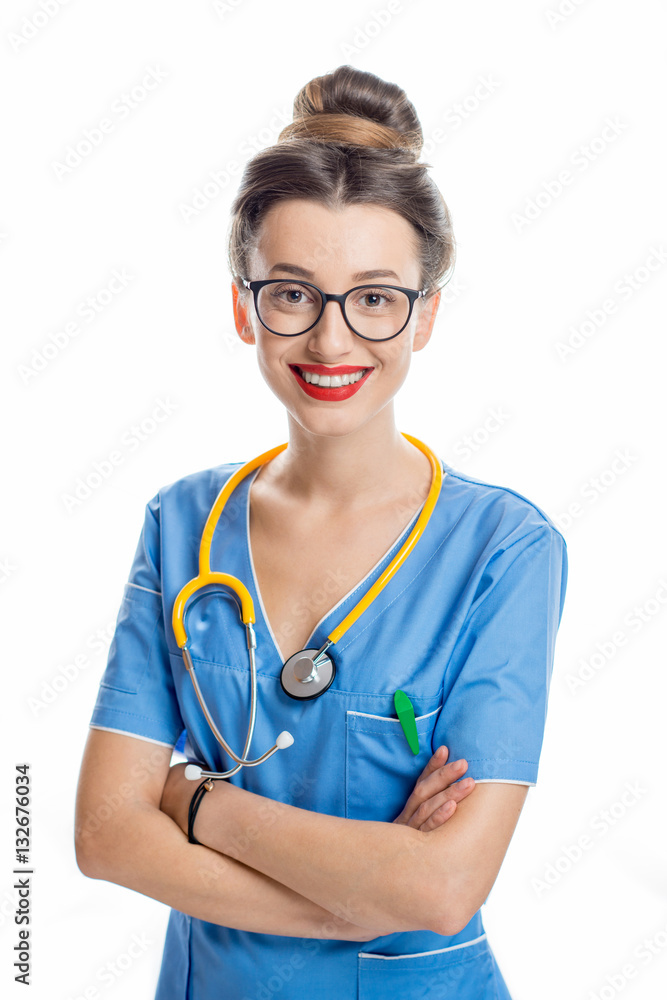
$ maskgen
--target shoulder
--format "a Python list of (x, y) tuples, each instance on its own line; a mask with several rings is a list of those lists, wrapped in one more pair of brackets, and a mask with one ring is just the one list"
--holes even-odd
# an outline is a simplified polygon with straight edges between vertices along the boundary
[(189, 473), (173, 481), (162, 485), (147, 504), (148, 509), (157, 517), (168, 515), (171, 511), (178, 512), (181, 516), (202, 511), (207, 515), (220, 490), (230, 478), (245, 462), (239, 461), (225, 463), (209, 468)]
[[(475, 613), (491, 591), (498, 587), (501, 580), (514, 591), (519, 615), (525, 617), (531, 602), (549, 594), (554, 601), (552, 607), (558, 623), (562, 615), (568, 576), (568, 552), (565, 538), (549, 515), (536, 503), (515, 489), (487, 482), (454, 469), (442, 461), (450, 497), (458, 500), (458, 517), (456, 527), (472, 555), (476, 570), (474, 592), (470, 608)], [(492, 612), (494, 606), (492, 602), (486, 607)]]
[(566, 541), (562, 533), (549, 515), (537, 503), (511, 487), (488, 482), (459, 471), (442, 460), (448, 496), (457, 499), (464, 509), (467, 521), (473, 520), (478, 528), (486, 534), (492, 534), (497, 542), (501, 537), (505, 542), (505, 547), (535, 531), (539, 531), (548, 536), (556, 536), (565, 547)]

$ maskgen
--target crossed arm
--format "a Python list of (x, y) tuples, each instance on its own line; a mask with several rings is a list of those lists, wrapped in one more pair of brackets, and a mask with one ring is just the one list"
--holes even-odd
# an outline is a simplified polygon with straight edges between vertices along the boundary
[(184, 765), (170, 766), (171, 751), (128, 736), (91, 729), (83, 761), (77, 799), (76, 832), (77, 861), (84, 874), (130, 887), (200, 919), (264, 933), (361, 941), (401, 930), (430, 929), (449, 936), (464, 927), (485, 900), (495, 880), (525, 800), (527, 785), (486, 783), (464, 791), (460, 783), (451, 785), (466, 769), (433, 758), (426, 767), (400, 816), (392, 823), (344, 819), (297, 808), (218, 781), (206, 796), (197, 815), (196, 835), (205, 847), (187, 843), (187, 808), (195, 786), (183, 777)]

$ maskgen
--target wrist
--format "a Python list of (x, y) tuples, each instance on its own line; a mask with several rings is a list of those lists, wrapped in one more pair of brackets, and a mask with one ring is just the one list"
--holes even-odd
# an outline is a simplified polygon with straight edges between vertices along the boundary
[[(192, 827), (195, 838), (203, 845), (207, 846), (221, 853), (227, 853), (226, 848), (230, 840), (234, 818), (239, 819), (237, 814), (241, 803), (229, 801), (239, 794), (244, 795), (243, 790), (231, 784), (226, 780), (220, 779), (212, 781), (210, 790), (202, 791), (200, 801)], [(221, 796), (225, 796), (225, 804), (223, 809), (220, 801)]]
[(191, 798), (188, 811), (187, 830), (188, 842), (197, 845), (202, 845), (202, 843), (196, 836), (194, 832), (194, 826), (199, 809), (203, 800), (207, 794), (211, 792), (214, 786), (212, 779), (208, 778), (198, 784)]
[(184, 777), (185, 764), (179, 763), (170, 767), (161, 798), (160, 809), (174, 821), (186, 834), (187, 832), (188, 808), (196, 786)]

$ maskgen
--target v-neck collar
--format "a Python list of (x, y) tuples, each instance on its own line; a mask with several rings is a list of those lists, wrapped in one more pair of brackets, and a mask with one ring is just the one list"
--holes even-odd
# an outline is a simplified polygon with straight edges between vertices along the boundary
[[(261, 466), (244, 479), (246, 491), (245, 504), (246, 508), (245, 527), (245, 539), (246, 559), (250, 569), (255, 596), (260, 609), (263, 623), (271, 639), (277, 656), (281, 664), (285, 662), (268, 617), (260, 591), (251, 550), (249, 521), (250, 509), (250, 492), (252, 483)], [(318, 630), (356, 591), (360, 590), (369, 579), (400, 545), (412, 528), (423, 508), (422, 504), (404, 529), (364, 577), (357, 583), (338, 601), (336, 605), (323, 615), (314, 627), (303, 648), (309, 648), (314, 635)], [(443, 479), (441, 491), (446, 477), (446, 471), (443, 467)]]

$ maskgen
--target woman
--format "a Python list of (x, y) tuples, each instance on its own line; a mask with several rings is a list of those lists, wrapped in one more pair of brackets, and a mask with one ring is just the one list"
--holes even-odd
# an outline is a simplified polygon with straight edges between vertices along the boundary
[[(229, 256), (236, 332), (256, 348), (261, 374), (287, 411), (289, 445), (237, 483), (212, 538), (210, 564), (248, 586), (257, 612), (257, 727), (248, 759), (256, 759), (286, 729), (295, 742), (201, 791), (195, 818), (189, 810), (196, 785), (185, 777), (183, 763), (170, 767), (172, 748), (186, 731), (185, 757), (219, 773), (235, 769), (203, 718), (172, 627), (172, 610), (183, 585), (197, 575), (199, 541), (212, 503), (241, 463), (228, 463), (172, 482), (150, 500), (84, 754), (77, 804), (77, 860), (83, 873), (130, 887), (172, 906), (157, 1000), (229, 998), (509, 997), (483, 929), (480, 910), (497, 876), (528, 790), (536, 782), (556, 635), (568, 579), (565, 540), (545, 513), (519, 493), (460, 474), (397, 431), (392, 401), (408, 374), (412, 352), (428, 346), (445, 276), (452, 273), (454, 246), (448, 209), (419, 159), (423, 136), (415, 110), (399, 87), (345, 65), (305, 86), (296, 99), (294, 122), (248, 164), (232, 212)], [(187, 620), (192, 664), (216, 724), (236, 754), (244, 744), (250, 709), (247, 645), (236, 604), (218, 590), (202, 598)], [(316, 697), (292, 695), (283, 685), (283, 666), (298, 650), (319, 649), (401, 550), (426, 503), (440, 463), (443, 479), (427, 524), (410, 553), (373, 601), (329, 650), (332, 666), (326, 688)], [(393, 698), (398, 690), (408, 693), (416, 718), (411, 746)]]

